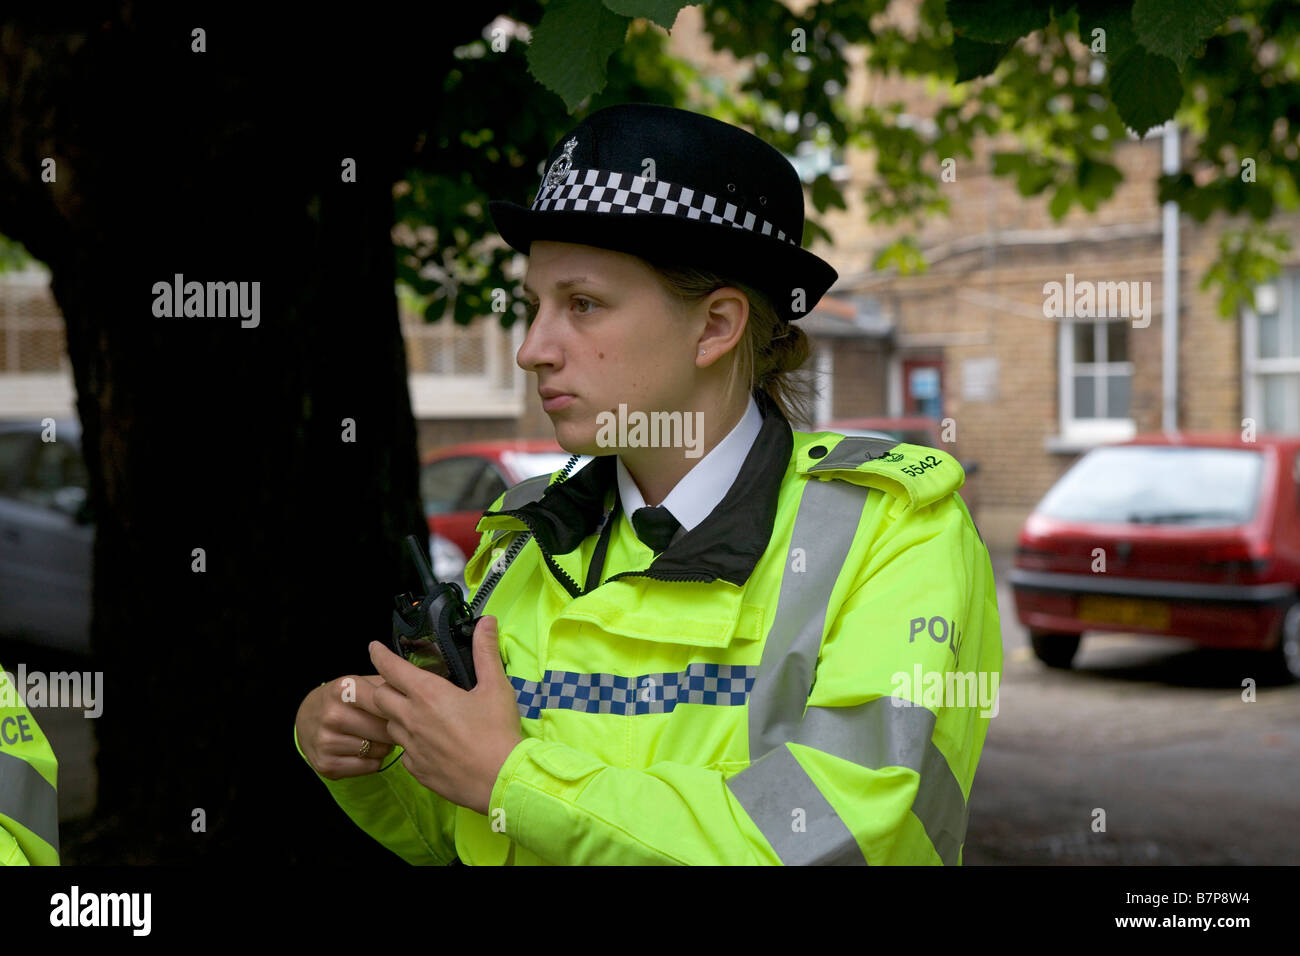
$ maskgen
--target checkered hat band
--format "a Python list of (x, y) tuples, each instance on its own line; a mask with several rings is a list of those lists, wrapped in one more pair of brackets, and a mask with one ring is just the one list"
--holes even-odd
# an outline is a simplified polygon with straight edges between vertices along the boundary
[(732, 706), (746, 704), (757, 675), (757, 666), (724, 665), (713, 663), (692, 663), (683, 671), (657, 673), (628, 677), (605, 673), (586, 673), (546, 670), (541, 681), (531, 681), (511, 676), (509, 680), (515, 689), (520, 717), (537, 719), (543, 709), (566, 709), (602, 714), (628, 715), (671, 712), (680, 703)]
[(599, 169), (570, 169), (560, 183), (541, 189), (532, 205), (532, 210), (559, 210), (613, 213), (671, 215), (687, 219), (730, 225), (799, 246), (799, 238), (788, 236), (770, 222), (723, 199), (670, 182)]

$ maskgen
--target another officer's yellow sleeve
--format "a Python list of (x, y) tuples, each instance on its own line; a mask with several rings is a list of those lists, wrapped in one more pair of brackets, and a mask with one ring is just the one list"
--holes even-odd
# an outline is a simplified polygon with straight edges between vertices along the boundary
[[(880, 519), (857, 581), (841, 581), (831, 596), (832, 620), (826, 630), (806, 711), (791, 739), (751, 756), (751, 765), (736, 775), (665, 760), (641, 771), (617, 768), (561, 742), (534, 737), (518, 743), (502, 767), (490, 798), (491, 811), (501, 810), (506, 835), (552, 864), (960, 864), (974, 773), (995, 705), (979, 688), (995, 693), (1003, 661), (995, 589), (989, 556), (958, 496), (950, 495), (927, 506)], [(936, 684), (968, 687), (976, 685), (963, 703), (933, 692)], [(866, 507), (859, 534), (876, 516)]]
[(0, 865), (59, 865), (57, 784), (57, 758), (33, 716), (22, 702), (8, 673), (0, 667)]

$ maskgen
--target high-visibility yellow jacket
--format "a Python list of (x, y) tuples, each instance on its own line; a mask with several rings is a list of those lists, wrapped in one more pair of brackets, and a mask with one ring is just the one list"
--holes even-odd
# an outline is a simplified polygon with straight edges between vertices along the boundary
[(961, 864), (973, 778), (991, 717), (1003, 659), (991, 558), (958, 493), (965, 473), (943, 450), (884, 440), (795, 431), (760, 391), (763, 427), (734, 485), (711, 515), (656, 558), (619, 510), (599, 586), (579, 597), (604, 516), (616, 501), (615, 458), (601, 455), (573, 475), (538, 476), (507, 491), (478, 524), (483, 537), (465, 572), (475, 592), (519, 532), (532, 532), (478, 612), (498, 616), (502, 658), (518, 699), (524, 738), (500, 769), (486, 816), (451, 803), (418, 783), (396, 759), (379, 773), (324, 783), (344, 811), (374, 838), (410, 863), (527, 864)]
[(0, 865), (59, 865), (57, 789), (57, 760), (49, 743), (19, 695), (8, 673), (0, 666)]

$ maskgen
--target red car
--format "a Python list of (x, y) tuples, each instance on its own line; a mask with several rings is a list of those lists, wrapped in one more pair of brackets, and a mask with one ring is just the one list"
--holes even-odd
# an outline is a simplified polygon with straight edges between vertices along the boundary
[[(550, 474), (564, 467), (571, 455), (552, 439), (508, 439), (459, 444), (438, 449), (426, 455), (422, 464), (420, 490), (430, 530), (435, 573), (440, 580), (450, 580), (459, 574), (477, 546), (481, 535), (474, 530), (483, 514), (504, 491), (523, 480), (542, 473)], [(575, 471), (592, 459), (583, 455), (574, 467)]]
[(1088, 451), (1046, 494), (1022, 527), (1010, 580), (1020, 622), (1028, 630), (1035, 655), (1050, 667), (1069, 667), (1086, 630), (1186, 637), (1208, 647), (1265, 651), (1274, 677), (1300, 681), (1300, 437), (1270, 436), (1246, 443), (1237, 436), (1185, 434), (1144, 436)]

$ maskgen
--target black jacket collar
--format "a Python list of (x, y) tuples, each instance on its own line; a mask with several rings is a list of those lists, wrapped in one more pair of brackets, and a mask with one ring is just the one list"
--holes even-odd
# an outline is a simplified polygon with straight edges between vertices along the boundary
[[(764, 391), (756, 388), (754, 396), (764, 419), (761, 428), (733, 485), (712, 512), (701, 523), (670, 545), (647, 569), (648, 573), (721, 579), (743, 587), (768, 545), (774, 525), (781, 484), (792, 455), (793, 435), (789, 422)], [(598, 456), (567, 480), (549, 485), (541, 498), (516, 510), (485, 513), (514, 516), (532, 528), (540, 547), (549, 555), (567, 554), (598, 530), (610, 488), (616, 489), (616, 455)]]

